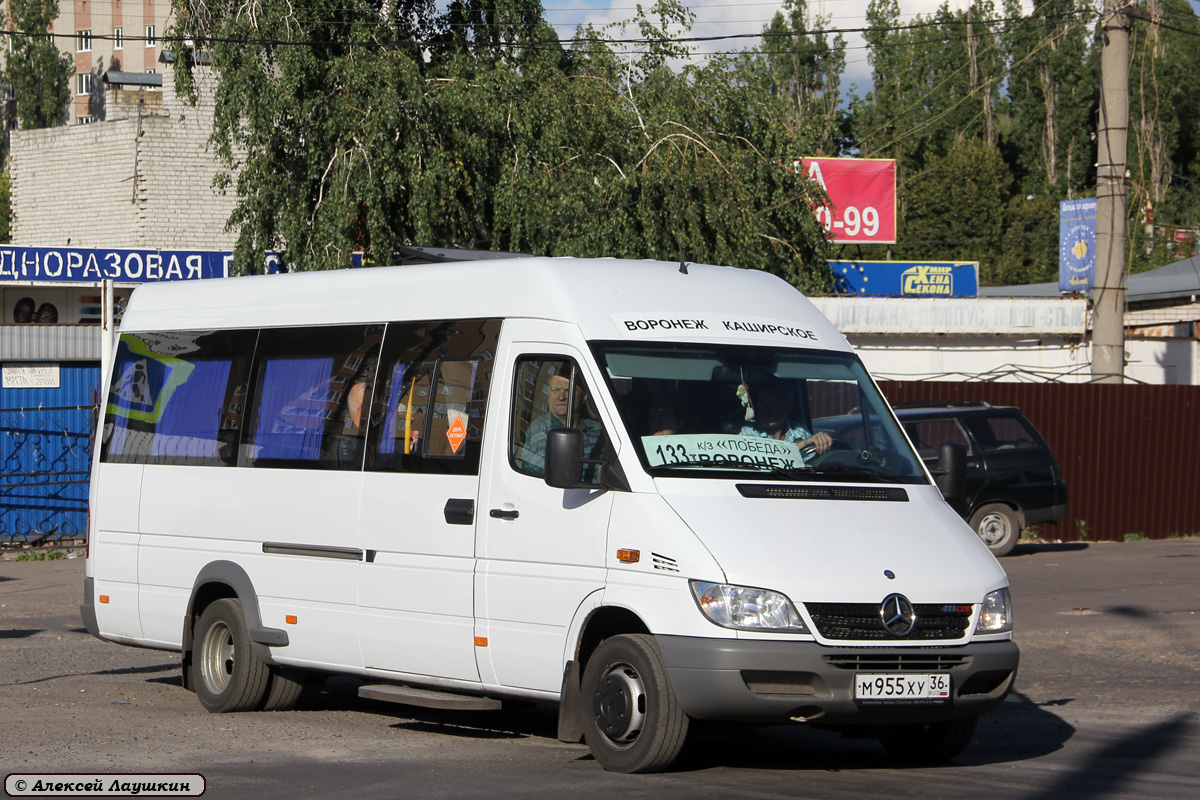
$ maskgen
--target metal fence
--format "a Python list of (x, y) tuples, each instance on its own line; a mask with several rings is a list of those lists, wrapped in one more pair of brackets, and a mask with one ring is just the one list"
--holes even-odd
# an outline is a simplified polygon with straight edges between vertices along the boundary
[(1070, 515), (1054, 524), (1038, 526), (1044, 537), (1066, 541), (1091, 540), (1119, 541), (1136, 536), (1158, 539), (1200, 534), (1200, 386), (1169, 386), (1088, 384), (978, 383), (886, 381), (879, 384), (890, 402), (978, 401), (1020, 407), (1053, 447), (1068, 486)]
[(88, 485), (95, 407), (87, 405), (0, 409), (0, 546), (23, 543), (41, 544), (84, 539), (87, 531)]

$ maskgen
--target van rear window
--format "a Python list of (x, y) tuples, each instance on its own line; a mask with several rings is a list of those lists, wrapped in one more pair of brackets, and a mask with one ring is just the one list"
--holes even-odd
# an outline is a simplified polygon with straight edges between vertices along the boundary
[(236, 446), (243, 418), (247, 379), (257, 331), (190, 331), (161, 333), (123, 334), (118, 344), (108, 396), (101, 460), (115, 462), (230, 466), (236, 463)]
[(1042, 446), (1036, 436), (1022, 419), (1012, 416), (989, 416), (972, 418), (966, 422), (984, 454), (1015, 450), (1025, 450), (1036, 449)]

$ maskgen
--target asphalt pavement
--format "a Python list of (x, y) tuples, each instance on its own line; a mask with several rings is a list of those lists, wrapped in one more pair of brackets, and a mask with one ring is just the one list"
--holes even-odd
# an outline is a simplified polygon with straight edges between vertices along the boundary
[(1195, 800), (1200, 788), (1200, 540), (1022, 546), (1002, 563), (1011, 577), (1022, 664), (1016, 691), (1003, 706), (983, 719), (974, 743), (954, 764), (938, 767), (912, 765), (891, 756), (876, 742), (794, 727), (775, 727), (737, 737), (692, 741), (677, 767), (664, 775), (630, 776), (605, 773), (582, 746), (556, 742), (554, 708), (537, 704), (498, 712), (452, 713), (360, 701), (351, 682), (335, 680), (308, 692), (296, 712), (210, 715), (179, 684), (178, 655), (100, 642), (85, 633), (78, 617), (83, 561), (0, 562), (0, 775), (17, 772), (128, 772), (203, 773), (208, 797), (304, 798), (549, 797), (718, 798), (1142, 798)]

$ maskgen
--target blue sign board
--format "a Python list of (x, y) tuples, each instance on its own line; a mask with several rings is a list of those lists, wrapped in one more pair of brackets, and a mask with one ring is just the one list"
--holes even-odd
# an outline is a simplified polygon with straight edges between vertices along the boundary
[(153, 250), (147, 249), (59, 248), (4, 246), (0, 248), (0, 283), (7, 281), (30, 281), (95, 283), (105, 279), (120, 283), (140, 283), (171, 280), (186, 280), (228, 277), (233, 261), (232, 253), (219, 251)]
[(958, 297), (978, 295), (978, 262), (942, 261), (830, 261), (829, 265), (833, 275), (833, 291), (844, 294), (886, 296), (909, 296)]
[(1059, 245), (1060, 259), (1059, 292), (1073, 292), (1090, 291), (1093, 287), (1095, 261), (1097, 200), (1092, 198), (1060, 201), (1060, 241)]

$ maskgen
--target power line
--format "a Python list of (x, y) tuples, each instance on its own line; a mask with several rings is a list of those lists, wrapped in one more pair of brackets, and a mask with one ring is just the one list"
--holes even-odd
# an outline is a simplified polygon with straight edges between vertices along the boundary
[[(822, 35), (833, 36), (851, 33), (893, 33), (932, 28), (965, 27), (969, 25), (991, 25), (1025, 21), (1026, 17), (1010, 17), (985, 20), (924, 20), (903, 25), (842, 28), (816, 28), (811, 30), (765, 31), (754, 33), (734, 33), (705, 36), (649, 37), (618, 38), (614, 37), (582, 37), (542, 39), (525, 41), (499, 39), (482, 42), (457, 39), (343, 40), (306, 40), (242, 37), (157, 35), (153, 37), (122, 35), (124, 41), (150, 43), (165, 42), (190, 46), (197, 40), (204, 44), (240, 44), (283, 47), (326, 47), (333, 45), (348, 47), (468, 48), (481, 47), (509, 49), (523, 48), (626, 44), (655, 45), (676, 45), (723, 41), (758, 39), (770, 40)], [(14, 38), (76, 39), (78, 33), (58, 33), (0, 30), (0, 34)], [(1041, 15), (1039, 19), (1069, 18), (1093, 15), (1092, 11), (1076, 10), (1054, 15)], [(117, 37), (112, 34), (91, 34), (92, 40), (115, 41)], [(348, 26), (354, 20), (346, 20)]]

